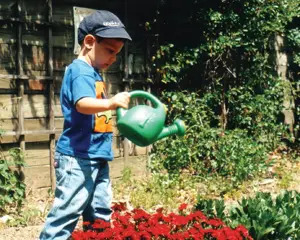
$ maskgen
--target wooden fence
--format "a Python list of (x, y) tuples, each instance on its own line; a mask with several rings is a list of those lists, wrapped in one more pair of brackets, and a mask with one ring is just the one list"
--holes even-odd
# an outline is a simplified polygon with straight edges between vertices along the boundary
[[(0, 129), (4, 131), (1, 136), (1, 150), (5, 155), (11, 147), (19, 147), (24, 151), (26, 165), (24, 169), (26, 184), (33, 188), (43, 188), (54, 187), (55, 178), (52, 166), (56, 142), (63, 128), (63, 118), (59, 98), (59, 93), (62, 79), (65, 68), (76, 57), (73, 53), (74, 32), (73, 15), (73, 5), (63, 1), (53, 4), (52, 0), (37, 1), (33, 0), (8, 0), (0, 2)], [(144, 82), (147, 75), (147, 64), (144, 60), (148, 58), (143, 55), (145, 45), (131, 45), (127, 43), (123, 53), (115, 64), (103, 75), (108, 87), (108, 93), (112, 95), (120, 91), (129, 90), (133, 88), (150, 90), (150, 87)], [(115, 159), (112, 164), (113, 176), (117, 176), (124, 167), (130, 165), (138, 169), (145, 167), (145, 161), (138, 157), (131, 157), (128, 140), (123, 141), (115, 130), (113, 145)], [(145, 156), (148, 148), (140, 148), (136, 147), (135, 153), (140, 156)], [(131, 164), (131, 159), (136, 164)]]

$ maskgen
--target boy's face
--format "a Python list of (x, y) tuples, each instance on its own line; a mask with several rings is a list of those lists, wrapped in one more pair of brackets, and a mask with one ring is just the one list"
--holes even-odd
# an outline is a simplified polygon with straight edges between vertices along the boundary
[(106, 69), (116, 61), (116, 57), (118, 53), (122, 50), (124, 43), (122, 40), (115, 39), (105, 38), (98, 42), (97, 41), (95, 37), (90, 35), (90, 37), (94, 38), (93, 42), (94, 43), (90, 45), (91, 47), (89, 52), (88, 50), (88, 56), (92, 66), (97, 68), (101, 70), (105, 70)]

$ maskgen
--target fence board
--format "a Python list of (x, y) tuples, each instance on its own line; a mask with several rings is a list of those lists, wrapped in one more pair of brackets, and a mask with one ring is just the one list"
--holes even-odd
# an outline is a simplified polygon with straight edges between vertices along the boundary
[(26, 150), (24, 156), (25, 164), (26, 162), (26, 167), (38, 166), (43, 165), (49, 165), (49, 159), (50, 155), (49, 146), (49, 142), (41, 142), (39, 143), (27, 143), (25, 144)]
[(16, 5), (16, 0), (11, 0), (9, 1), (1, 1), (0, 4), (0, 16), (3, 18), (9, 18), (16, 17), (17, 13), (17, 8), (16, 10), (17, 3)]
[[(31, 95), (24, 95), (23, 104), (24, 117), (29, 118), (46, 117), (49, 115), (48, 112), (48, 97), (44, 95), (33, 94)], [(0, 118), (3, 119), (16, 118), (18, 115), (17, 107), (18, 99), (19, 99), (17, 95), (11, 94), (0, 94), (0, 102), (4, 107), (4, 108), (0, 113)], [(59, 96), (55, 96), (54, 100), (55, 104), (54, 108), (55, 116), (62, 116), (61, 108), (59, 98)]]
[(50, 166), (48, 165), (43, 165), (45, 166), (41, 166), (25, 167), (24, 170), (25, 179), (25, 183), (27, 186), (27, 190), (29, 190), (29, 188), (35, 189), (49, 187), (51, 186), (50, 179)]
[[(1, 43), (0, 46), (0, 72), (6, 74), (15, 74), (16, 72), (16, 62), (15, 60), (17, 52), (16, 51), (16, 44), (11, 44)], [(1, 38), (0, 36), (0, 40), (1, 42)]]

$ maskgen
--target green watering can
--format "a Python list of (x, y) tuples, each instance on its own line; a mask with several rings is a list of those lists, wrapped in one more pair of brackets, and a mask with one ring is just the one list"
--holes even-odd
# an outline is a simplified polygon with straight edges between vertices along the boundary
[(176, 119), (173, 124), (167, 127), (164, 126), (165, 121), (166, 117), (166, 108), (156, 97), (149, 93), (144, 91), (137, 90), (129, 93), (131, 98), (131, 99), (138, 98), (144, 98), (152, 102), (153, 107), (145, 105), (138, 105), (131, 108), (127, 110), (123, 108), (117, 108), (117, 127), (121, 134), (135, 144), (139, 146), (147, 146), (158, 140), (171, 135), (176, 134), (183, 136), (185, 133), (185, 128), (184, 124), (182, 120)]

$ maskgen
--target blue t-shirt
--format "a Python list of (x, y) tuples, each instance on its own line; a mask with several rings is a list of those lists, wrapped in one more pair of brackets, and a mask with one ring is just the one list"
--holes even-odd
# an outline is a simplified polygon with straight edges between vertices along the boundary
[(58, 152), (71, 156), (90, 159), (100, 159), (113, 160), (112, 143), (112, 122), (111, 111), (101, 112), (90, 115), (80, 113), (76, 110), (76, 106), (77, 101), (85, 97), (89, 97), (101, 99), (105, 99), (107, 96), (104, 83), (97, 70), (84, 61), (76, 58), (68, 67), (65, 73), (61, 89), (60, 99), (62, 110), (64, 117), (64, 127), (63, 132), (58, 141), (56, 148)]

